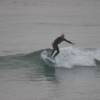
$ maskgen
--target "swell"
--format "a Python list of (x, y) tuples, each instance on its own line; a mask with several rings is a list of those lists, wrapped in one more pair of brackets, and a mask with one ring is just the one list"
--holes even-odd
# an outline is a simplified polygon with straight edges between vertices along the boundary
[[(41, 52), (44, 51), (44, 50), (45, 49), (41, 50), (33, 52), (26, 54), (18, 54), (14, 55), (0, 56), (0, 69), (6, 69), (4, 68), (8, 69), (19, 68), (26, 67), (30, 68), (28, 67), (41, 66), (44, 64), (41, 59), (40, 56)], [(49, 50), (50, 49), (46, 49), (45, 50)]]

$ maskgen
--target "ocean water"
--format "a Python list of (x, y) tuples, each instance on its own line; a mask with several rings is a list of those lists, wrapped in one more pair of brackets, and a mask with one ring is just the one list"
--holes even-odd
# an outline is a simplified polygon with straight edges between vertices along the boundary
[[(0, 0), (0, 100), (100, 100), (100, 18), (100, 0)], [(48, 65), (43, 62), (42, 56), (45, 51), (51, 51), (51, 44), (54, 39), (62, 33), (65, 33), (66, 38), (76, 43), (74, 46), (65, 43), (65, 42), (60, 45), (60, 54), (55, 58), (56, 62), (56, 66)]]

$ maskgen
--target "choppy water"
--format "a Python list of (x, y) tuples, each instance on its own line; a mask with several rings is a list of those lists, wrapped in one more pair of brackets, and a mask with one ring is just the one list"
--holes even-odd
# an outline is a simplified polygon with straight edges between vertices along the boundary
[[(100, 1), (98, 0), (0, 0), (0, 100), (100, 100)], [(66, 37), (67, 38), (72, 41), (75, 42), (75, 46), (70, 46), (64, 43), (60, 46), (60, 54), (56, 57), (57, 66), (47, 66), (42, 60), (41, 56), (46, 48), (51, 48), (51, 44), (54, 39), (62, 33), (65, 33)]]

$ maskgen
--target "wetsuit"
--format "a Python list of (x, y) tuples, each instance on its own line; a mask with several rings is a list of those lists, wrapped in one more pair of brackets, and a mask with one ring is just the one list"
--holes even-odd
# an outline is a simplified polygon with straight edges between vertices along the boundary
[(53, 43), (52, 45), (53, 47), (53, 52), (52, 50), (51, 57), (53, 55), (55, 51), (57, 51), (53, 57), (55, 58), (59, 53), (60, 52), (59, 49), (58, 44), (59, 44), (64, 41), (69, 42), (67, 43), (74, 44), (72, 42), (67, 40), (63, 37), (59, 36), (61, 37), (56, 38)]

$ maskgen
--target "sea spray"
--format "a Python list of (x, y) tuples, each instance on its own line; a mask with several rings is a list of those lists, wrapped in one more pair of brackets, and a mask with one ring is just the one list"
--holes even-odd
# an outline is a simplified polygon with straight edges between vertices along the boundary
[[(56, 58), (55, 57), (56, 63), (56, 67), (61, 67), (72, 68), (74, 66), (96, 66), (95, 59), (100, 60), (100, 49), (90, 48), (77, 48), (70, 46), (72, 47), (68, 47), (60, 48), (60, 52)], [(43, 53), (44, 52), (40, 53), (43, 54)]]

